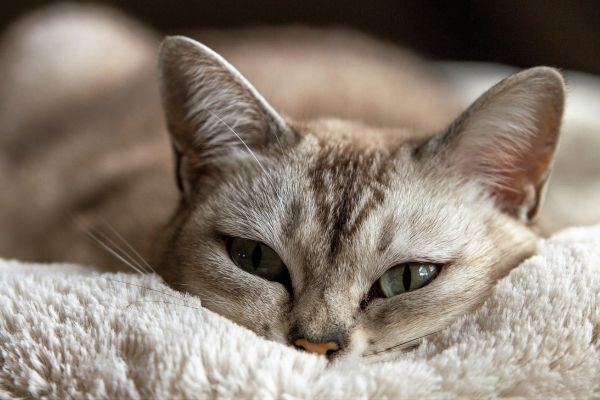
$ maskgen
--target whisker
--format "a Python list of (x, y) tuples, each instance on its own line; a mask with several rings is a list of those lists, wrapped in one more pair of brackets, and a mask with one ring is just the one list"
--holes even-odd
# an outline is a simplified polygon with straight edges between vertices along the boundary
[(369, 357), (377, 355), (386, 352), (392, 351), (397, 348), (404, 346), (412, 342), (414, 342), (442, 331), (443, 330), (438, 330), (413, 339), (411, 339), (402, 343), (389, 347), (385, 349), (368, 354), (364, 357)]
[(213, 116), (235, 135), (238, 140), (242, 143), (245, 148), (254, 159), (260, 167), (268, 180), (275, 191), (279, 200), (280, 204), (283, 204), (283, 201), (279, 194), (277, 187), (271, 179), (267, 171), (263, 165), (259, 160), (255, 154), (238, 133), (225, 121), (221, 117), (215, 113), (209, 110), (206, 111)]
[(217, 119), (226, 127), (230, 130), (243, 145), (249, 153), (255, 160), (261, 168), (266, 175), (267, 171), (266, 170), (255, 154), (241, 137), (233, 128), (218, 115), (209, 110), (207, 110), (207, 112)]
[(135, 260), (131, 254), (130, 254), (111, 239), (108, 235), (104, 233), (100, 230), (92, 227), (90, 230), (92, 232), (98, 237), (102, 239), (107, 243), (111, 245), (114, 250), (118, 250), (123, 257), (127, 258), (128, 261), (136, 266), (141, 271), (146, 274), (150, 273), (152, 272), (148, 270), (136, 260)]
[(76, 219), (76, 222), (84, 232), (87, 235), (103, 248), (116, 258), (132, 269), (136, 272), (143, 275), (148, 272), (146, 272), (138, 266), (126, 259), (123, 255), (119, 254), (116, 250), (110, 247), (109, 244), (105, 243), (102, 239), (97, 233), (92, 232), (92, 228), (85, 226), (85, 222), (79, 219)]
[(126, 258), (129, 262), (128, 265), (132, 264), (144, 273), (151, 273), (152, 271), (148, 270), (137, 260), (129, 253), (119, 245), (105, 233), (99, 229), (90, 224), (86, 224), (88, 225), (83, 227), (85, 231), (88, 235), (91, 233), (95, 235), (94, 239), (97, 241), (98, 239), (102, 239), (106, 245), (110, 245), (113, 250), (116, 251), (118, 250), (119, 254), (122, 258)]
[(193, 285), (184, 283), (170, 283), (171, 285), (182, 286), (186, 286), (193, 287)]
[(203, 311), (203, 309), (198, 307), (191, 306), (186, 304), (179, 304), (171, 302), (164, 301), (158, 300), (137, 300), (135, 301), (130, 303), (124, 308), (128, 308), (135, 305), (139, 303), (159, 303), (172, 305), (185, 307), (201, 311)]
[(138, 260), (142, 262), (150, 271), (158, 275), (156, 271), (145, 258), (143, 258), (139, 252), (137, 252), (133, 246), (129, 244), (129, 242), (104, 218), (100, 217), (101, 221), (113, 232), (122, 243), (124, 243), (127, 248), (131, 251), (133, 255), (137, 256)]
[(160, 290), (151, 288), (141, 285), (123, 281), (111, 278), (103, 277), (105, 279), (109, 281), (116, 282), (126, 285), (128, 285), (155, 292), (159, 293), (163, 295), (171, 297), (177, 300), (182, 301), (183, 301), (185, 305), (185, 301), (177, 296)]
[(142, 275), (146, 274), (146, 272), (142, 270), (135, 266), (119, 254), (108, 245), (98, 238), (96, 237), (90, 232), (88, 235), (97, 242), (100, 246), (106, 250), (115, 257), (121, 261), (132, 269), (136, 272)]

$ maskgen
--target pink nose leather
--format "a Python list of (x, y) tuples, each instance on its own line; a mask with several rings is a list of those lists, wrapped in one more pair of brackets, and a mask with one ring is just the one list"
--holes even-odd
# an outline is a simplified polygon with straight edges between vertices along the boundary
[(321, 343), (311, 342), (303, 338), (301, 338), (294, 341), (294, 345), (299, 348), (303, 349), (309, 352), (315, 353), (321, 355), (327, 355), (327, 351), (336, 351), (339, 347), (337, 343), (333, 342), (325, 342)]

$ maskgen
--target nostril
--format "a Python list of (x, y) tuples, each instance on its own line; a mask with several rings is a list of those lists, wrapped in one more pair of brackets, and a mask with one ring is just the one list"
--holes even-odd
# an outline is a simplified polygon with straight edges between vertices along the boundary
[(293, 344), (296, 349), (302, 351), (307, 351), (306, 347), (304, 345), (305, 342), (308, 342), (304, 339), (296, 339)]
[(294, 344), (294, 347), (298, 350), (302, 351), (306, 351), (305, 347), (301, 345), (297, 344)]

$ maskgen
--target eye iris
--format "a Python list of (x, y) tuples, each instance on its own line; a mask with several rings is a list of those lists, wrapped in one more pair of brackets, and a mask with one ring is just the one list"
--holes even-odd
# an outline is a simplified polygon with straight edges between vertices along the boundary
[(260, 276), (270, 280), (278, 280), (282, 274), (286, 272), (286, 268), (281, 259), (277, 254), (277, 253), (267, 246), (261, 243), (257, 247), (260, 254), (260, 262), (257, 268), (256, 273)]
[(410, 266), (412, 279), (412, 286), (409, 290), (415, 290), (420, 288), (426, 285), (434, 279), (437, 275), (439, 271), (439, 267), (435, 265), (431, 264), (414, 264)]
[(391, 297), (406, 291), (404, 282), (405, 272), (408, 268), (403, 265), (399, 265), (394, 267), (389, 270), (380, 278), (379, 283), (381, 290), (385, 297)]
[(253, 274), (254, 269), (252, 257), (254, 252), (255, 243), (249, 240), (241, 239), (236, 238), (230, 241), (229, 248), (230, 256), (235, 263), (241, 268)]
[(232, 260), (236, 265), (247, 272), (251, 273), (266, 279), (279, 281), (286, 278), (287, 274), (287, 270), (280, 257), (269, 247), (259, 242), (241, 238), (234, 238), (229, 241), (228, 246), (229, 253)]

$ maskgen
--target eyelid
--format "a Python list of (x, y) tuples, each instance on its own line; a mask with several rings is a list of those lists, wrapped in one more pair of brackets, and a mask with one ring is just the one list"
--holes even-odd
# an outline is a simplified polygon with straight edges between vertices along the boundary
[(250, 230), (237, 231), (235, 232), (222, 227), (215, 227), (212, 231), (214, 236), (219, 240), (226, 241), (236, 238), (249, 240), (258, 242), (263, 244), (269, 247), (274, 250), (277, 246), (265, 240), (264, 236), (256, 234)]
[(267, 244), (260, 239), (261, 238), (257, 238), (250, 235), (243, 235), (227, 233), (222, 230), (214, 230), (213, 233), (217, 241), (221, 241), (228, 247), (231, 240), (236, 238), (254, 241), (265, 244)]
[(241, 238), (261, 242), (266, 244), (263, 239), (262, 235), (258, 234), (255, 229), (246, 229), (245, 225), (240, 225), (234, 228), (226, 225), (216, 224), (212, 226), (212, 232), (213, 236), (220, 238)]

